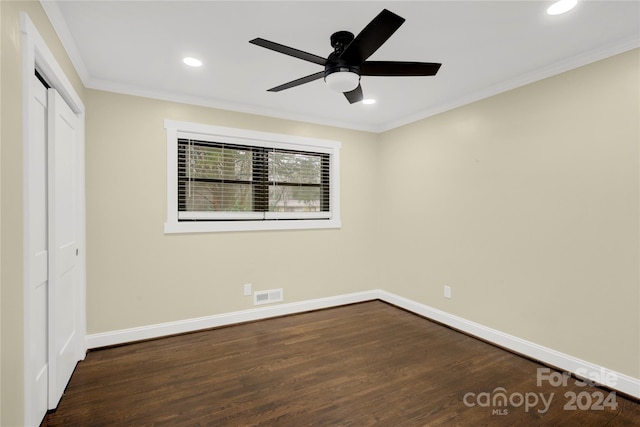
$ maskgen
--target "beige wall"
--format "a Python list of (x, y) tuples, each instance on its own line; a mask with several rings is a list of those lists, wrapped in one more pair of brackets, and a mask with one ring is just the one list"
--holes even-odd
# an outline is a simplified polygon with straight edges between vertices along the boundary
[[(380, 148), (381, 168), (379, 196), (385, 206), (400, 206), (382, 211), (378, 230), (380, 234), (380, 287), (408, 298), (640, 379), (639, 178), (640, 111), (639, 70), (639, 50), (634, 50), (383, 134)], [(449, 300), (443, 298), (443, 285), (451, 286), (453, 298)]]
[(26, 11), (78, 93), (82, 96), (83, 87), (46, 16), (38, 1), (9, 1), (1, 0), (0, 4), (1, 32), (0, 62), (1, 66), (1, 109), (0, 113), (1, 131), (0, 199), (2, 208), (0, 227), (1, 240), (0, 251), (0, 314), (0, 333), (2, 353), (0, 361), (1, 395), (1, 413), (0, 426), (21, 426), (23, 422), (23, 345), (23, 341), (22, 232), (22, 97), (20, 11)]
[[(286, 302), (295, 302), (376, 288), (375, 251), (375, 190), (372, 185), (376, 170), (371, 166), (377, 155), (376, 135), (149, 99), (92, 90), (88, 90), (86, 130), (87, 217), (88, 333), (95, 333), (253, 308), (252, 298), (242, 295), (242, 284), (252, 282), (254, 291), (283, 287)], [(338, 230), (316, 230), (163, 235), (163, 226), (166, 216), (166, 134), (162, 124), (168, 119), (335, 140), (341, 141), (341, 192), (342, 228)]]
[[(640, 357), (639, 224), (639, 117), (638, 54), (636, 50), (379, 135), (350, 131), (95, 91), (87, 95), (88, 281), (88, 333), (93, 333), (250, 308), (252, 300), (241, 295), (241, 284), (251, 282), (257, 290), (284, 286), (287, 302), (381, 288), (468, 319), (637, 378)], [(165, 138), (162, 122), (164, 118), (342, 140), (342, 203), (344, 228), (338, 230), (164, 236), (162, 230), (165, 213)], [(309, 261), (295, 246), (302, 245), (320, 261)], [(443, 284), (453, 287), (453, 299), (442, 298)], [(330, 267), (324, 278), (311, 274), (322, 265)], [(371, 212), (379, 212), (375, 224)]]

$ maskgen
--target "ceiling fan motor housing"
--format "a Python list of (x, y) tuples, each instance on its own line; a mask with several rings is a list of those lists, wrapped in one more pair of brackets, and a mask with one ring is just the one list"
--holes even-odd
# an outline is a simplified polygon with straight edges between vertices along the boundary
[(325, 80), (328, 75), (338, 72), (349, 72), (354, 73), (360, 76), (360, 68), (361, 67), (347, 64), (346, 61), (338, 59), (335, 62), (331, 60), (331, 55), (325, 66)]
[(334, 48), (334, 53), (339, 56), (344, 50), (355, 38), (354, 34), (348, 31), (339, 31), (332, 34), (330, 38), (330, 42), (332, 47)]

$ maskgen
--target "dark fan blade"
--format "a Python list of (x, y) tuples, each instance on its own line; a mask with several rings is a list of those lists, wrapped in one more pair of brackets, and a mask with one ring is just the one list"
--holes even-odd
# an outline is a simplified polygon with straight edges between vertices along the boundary
[(360, 83), (357, 88), (349, 92), (344, 92), (345, 97), (346, 97), (350, 104), (356, 103), (362, 101), (363, 99), (363, 93)]
[(441, 65), (440, 63), (405, 62), (389, 61), (366, 61), (360, 67), (360, 74), (367, 76), (432, 76), (437, 73)]
[(278, 86), (267, 90), (273, 92), (277, 92), (304, 84), (324, 77), (324, 71), (321, 71), (295, 80)]
[(324, 66), (326, 62), (326, 59), (319, 56), (286, 46), (273, 42), (261, 38), (257, 38), (250, 41), (250, 43), (281, 53), (300, 59), (318, 64)]
[(346, 60), (349, 64), (360, 65), (368, 58), (403, 24), (405, 19), (393, 13), (385, 8), (381, 13), (374, 18), (355, 38), (346, 48), (340, 56), (340, 58)]

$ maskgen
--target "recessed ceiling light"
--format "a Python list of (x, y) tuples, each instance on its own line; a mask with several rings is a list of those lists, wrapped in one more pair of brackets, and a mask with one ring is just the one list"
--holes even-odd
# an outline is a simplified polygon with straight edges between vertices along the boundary
[(185, 57), (184, 59), (183, 57), (183, 62), (187, 65), (193, 67), (198, 67), (202, 66), (202, 61), (199, 60), (199, 59), (191, 57)]
[(574, 8), (577, 4), (577, 0), (560, 0), (550, 5), (546, 12), (550, 15), (557, 15), (565, 13)]
[(368, 105), (375, 104), (377, 100), (369, 98), (367, 99), (363, 99), (362, 102), (363, 104)]

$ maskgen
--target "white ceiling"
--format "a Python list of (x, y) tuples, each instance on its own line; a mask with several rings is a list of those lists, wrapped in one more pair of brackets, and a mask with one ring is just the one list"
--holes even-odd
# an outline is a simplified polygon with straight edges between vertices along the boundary
[[(640, 46), (640, 1), (580, 1), (575, 9), (564, 15), (548, 16), (545, 11), (552, 1), (141, 1), (43, 1), (44, 7), (81, 77), (86, 87), (343, 127), (379, 132), (635, 48)], [(435, 77), (362, 77), (364, 96), (378, 100), (375, 105), (349, 104), (342, 94), (330, 91), (321, 80), (277, 93), (267, 92), (269, 88), (322, 70), (321, 66), (284, 55), (250, 44), (249, 40), (260, 37), (325, 57), (332, 51), (328, 37), (337, 30), (347, 30), (356, 34), (385, 7), (406, 19), (406, 23), (369, 59), (444, 63)], [(196, 56), (205, 63), (196, 70), (181, 63), (183, 56)]]

